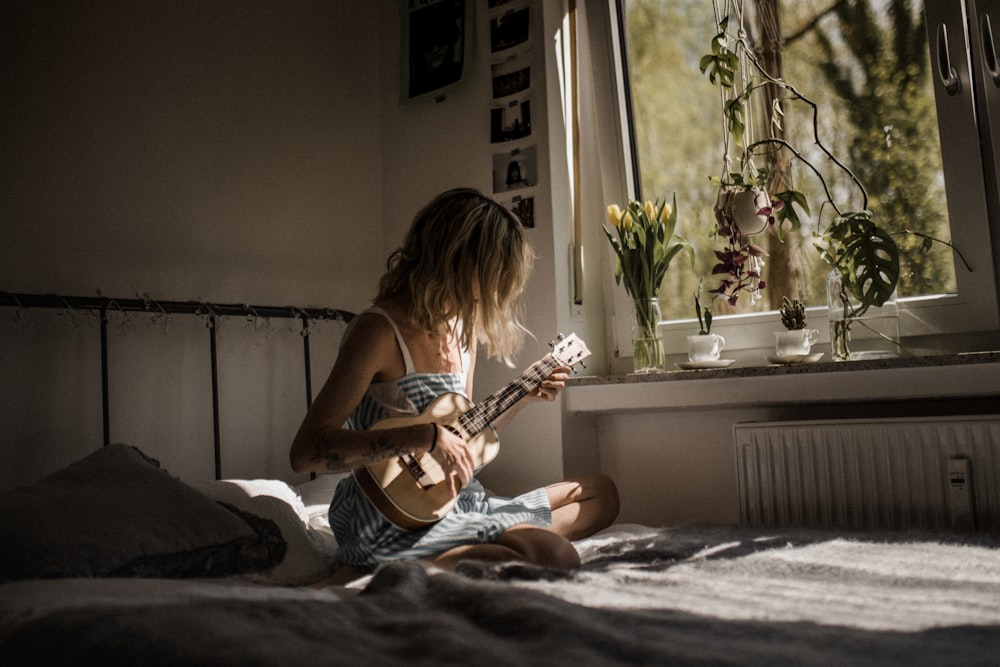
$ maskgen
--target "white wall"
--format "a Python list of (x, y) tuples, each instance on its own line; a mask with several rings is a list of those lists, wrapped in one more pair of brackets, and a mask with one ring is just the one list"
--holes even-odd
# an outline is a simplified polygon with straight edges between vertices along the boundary
[[(400, 34), (396, 0), (371, 3), (214, 0), (210, 3), (42, 1), (0, 4), (0, 138), (5, 156), (0, 181), (0, 291), (132, 297), (148, 293), (153, 299), (328, 306), (359, 310), (366, 306), (386, 260), (421, 205), (445, 189), (467, 185), (491, 194), (492, 156), (489, 135), (491, 80), (485, 3), (476, 2), (474, 49), (465, 78), (439, 102), (432, 97), (399, 101)], [(98, 328), (93, 318), (34, 312), (21, 319), (0, 312), (0, 374), (6, 377), (0, 417), (3, 423), (0, 488), (57, 468), (101, 444)], [(211, 414), (205, 407), (207, 334), (197, 318), (166, 323), (134, 318), (111, 329), (111, 438), (137, 444), (182, 477), (210, 477)], [(530, 232), (538, 257), (528, 296), (528, 325), (536, 334), (512, 369), (483, 360), (475, 382), (478, 397), (490, 393), (548, 351), (545, 341), (578, 325), (568, 320), (569, 193), (556, 53), (564, 14), (563, 3), (532, 1), (535, 103), (531, 143), (538, 146), (540, 182), (535, 190), (536, 228)], [(218, 333), (233, 350), (221, 358), (223, 475), (289, 477), (284, 455), (301, 413), (301, 339), (282, 322), (263, 325), (227, 321)], [(509, 494), (562, 478), (564, 464), (559, 406), (534, 405), (505, 434), (501, 456), (483, 475), (488, 484)], [(314, 357), (329, 358), (334, 335), (318, 341)], [(287, 416), (275, 416), (275, 401), (288, 401)], [(314, 386), (326, 378), (314, 360)], [(155, 340), (157, 352), (142, 351)]]
[[(398, 78), (399, 47), (396, 1), (382, 0), (386, 29), (384, 36), (386, 63), (382, 73), (384, 161), (386, 254), (399, 244), (415, 212), (441, 191), (464, 185), (492, 195), (492, 154), (511, 150), (511, 146), (490, 144), (491, 77), (487, 9), (484, 2), (472, 3), (477, 13), (473, 54), (460, 84), (445, 92), (443, 101), (433, 95), (400, 102)], [(569, 208), (563, 120), (555, 58), (564, 12), (563, 2), (530, 2), (532, 35), (536, 58), (532, 70), (532, 85), (538, 92), (534, 99), (532, 136), (517, 145), (537, 145), (539, 153), (539, 184), (534, 190), (536, 227), (528, 232), (538, 255), (526, 298), (528, 328), (538, 337), (528, 341), (513, 370), (480, 356), (473, 398), (480, 399), (514, 379), (521, 370), (548, 353), (547, 342), (560, 332), (571, 331), (567, 286), (569, 229)], [(532, 405), (521, 413), (502, 435), (500, 456), (480, 475), (484, 482), (499, 493), (513, 494), (563, 478), (562, 429), (558, 405)]]
[[(383, 179), (381, 68), (386, 7), (367, 3), (216, 0), (203, 3), (36, 0), (0, 5), (0, 291), (131, 297), (147, 293), (155, 299), (363, 308), (381, 271)], [(102, 444), (98, 323), (84, 313), (29, 312), (18, 319), (12, 309), (0, 309), (0, 489), (49, 472)], [(212, 432), (207, 380), (208, 336), (199, 318), (175, 317), (173, 321), (115, 320), (110, 331), (111, 437), (142, 447), (181, 477), (210, 477)], [(288, 477), (287, 446), (305, 409), (301, 337), (284, 323), (227, 321), (220, 328), (220, 376), (224, 475)], [(322, 382), (338, 337), (336, 330), (314, 339), (314, 383)]]
[[(367, 305), (387, 254), (398, 244), (416, 210), (440, 191), (459, 185), (490, 191), (488, 24), (479, 16), (469, 75), (443, 99), (399, 100), (399, 20), (395, 0), (372, 3), (214, 0), (210, 3), (37, 0), (0, 5), (0, 291), (126, 296), (148, 293), (157, 299), (331, 306), (359, 310)], [(500, 458), (481, 475), (497, 492), (512, 493), (600, 467), (618, 480), (623, 497), (622, 520), (661, 524), (733, 521), (736, 513), (730, 430), (734, 420), (831, 417), (843, 409), (684, 410), (636, 415), (561, 414), (559, 406), (533, 405), (505, 432)], [(569, 311), (570, 190), (558, 59), (565, 8), (562, 2), (533, 0), (539, 61), (536, 124), (543, 178), (536, 191), (536, 228), (529, 233), (539, 255), (528, 296), (528, 324), (538, 337), (522, 353), (516, 370), (483, 361), (476, 378), (476, 395), (487, 395), (548, 350), (544, 343), (558, 331), (580, 333), (595, 353), (588, 373), (606, 373), (609, 353), (603, 343), (606, 244), (600, 233), (604, 201), (621, 197), (620, 184), (604, 182), (592, 167), (584, 168), (581, 197), (587, 271), (582, 320)], [(87, 314), (49, 311), (17, 315), (0, 308), (0, 489), (44, 475), (101, 444), (99, 326)], [(109, 335), (112, 439), (139, 445), (184, 479), (212, 476), (205, 323), (196, 317), (153, 322), (149, 316), (114, 319)], [(229, 321), (220, 326), (223, 475), (292, 478), (284, 456), (305, 405), (300, 336), (284, 322)], [(609, 132), (599, 81), (609, 66), (607, 55), (596, 54), (590, 66), (596, 86), (582, 115), (597, 128), (581, 135), (584, 160), (599, 161)], [(325, 379), (340, 333), (335, 324), (312, 339), (314, 388)], [(858, 416), (957, 411), (953, 404), (887, 403), (852, 406)], [(960, 406), (967, 412), (995, 410), (983, 401)]]
[(807, 400), (798, 405), (684, 408), (624, 413), (588, 414), (574, 413), (572, 417), (578, 428), (595, 430), (602, 470), (616, 480), (623, 499), (619, 521), (652, 525), (733, 525), (739, 522), (739, 500), (733, 432), (734, 425), (747, 422), (969, 415), (996, 413), (996, 398), (968, 397), (959, 399), (907, 401), (861, 401), (824, 405), (810, 405)]
[[(382, 149), (378, 81), (382, 13), (366, 3), (215, 0), (205, 3), (40, 0), (36, 2), (6, 2), (0, 7), (2, 174), (0, 178), (0, 286), (7, 291), (124, 295), (147, 292), (161, 299), (237, 300), (356, 307), (378, 270), (368, 259), (381, 253)], [(342, 230), (363, 228), (346, 240)]]

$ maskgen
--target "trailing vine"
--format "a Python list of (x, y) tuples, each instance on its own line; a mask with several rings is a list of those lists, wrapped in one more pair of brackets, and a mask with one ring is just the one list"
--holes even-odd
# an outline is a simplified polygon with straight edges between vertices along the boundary
[[(881, 306), (894, 292), (899, 279), (899, 249), (891, 235), (875, 223), (872, 212), (868, 210), (868, 193), (856, 175), (827, 148), (820, 138), (817, 105), (792, 85), (769, 74), (750, 49), (743, 36), (729, 34), (730, 17), (726, 15), (719, 23), (719, 31), (711, 41), (711, 53), (701, 59), (700, 68), (713, 84), (719, 85), (723, 92), (723, 113), (727, 135), (726, 168), (730, 163), (728, 152), (729, 138), (734, 137), (743, 148), (739, 173), (730, 172), (727, 179), (711, 179), (720, 187), (732, 189), (748, 189), (762, 186), (768, 172), (755, 166), (755, 159), (762, 151), (784, 148), (815, 175), (822, 187), (825, 203), (837, 214), (826, 228), (815, 232), (816, 246), (825, 261), (838, 270), (842, 277), (844, 289), (866, 309), (871, 306)], [(856, 210), (844, 209), (836, 202), (822, 171), (785, 139), (772, 136), (746, 142), (748, 129), (745, 111), (754, 92), (767, 85), (774, 85), (786, 92), (788, 101), (804, 103), (810, 108), (814, 143), (830, 162), (847, 175), (860, 194), (861, 208)], [(807, 198), (799, 191), (790, 188), (770, 195), (773, 204), (765, 212), (780, 238), (783, 225), (786, 221), (793, 232), (802, 227), (801, 214), (810, 215)], [(727, 248), (716, 255), (722, 260), (713, 272), (729, 272), (717, 293), (730, 295), (730, 304), (740, 295), (732, 290), (732, 272), (763, 251), (752, 244), (741, 242), (736, 250), (731, 231), (723, 229), (719, 232), (728, 236)], [(776, 99), (773, 117), (778, 121), (782, 116), (781, 100)], [(745, 67), (752, 71), (752, 75), (744, 74)]]

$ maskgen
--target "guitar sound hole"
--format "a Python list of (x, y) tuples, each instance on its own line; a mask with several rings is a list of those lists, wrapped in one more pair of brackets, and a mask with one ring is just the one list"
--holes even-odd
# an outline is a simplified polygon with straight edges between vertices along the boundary
[(410, 453), (401, 457), (401, 462), (407, 470), (424, 489), (430, 488), (434, 485), (423, 481), (426, 477), (426, 472), (421, 465), (418, 459)]

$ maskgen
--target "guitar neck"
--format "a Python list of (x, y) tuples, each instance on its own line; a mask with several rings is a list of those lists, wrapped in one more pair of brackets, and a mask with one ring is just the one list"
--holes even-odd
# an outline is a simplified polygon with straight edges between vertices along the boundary
[(534, 364), (518, 377), (503, 388), (486, 398), (459, 418), (459, 423), (469, 436), (474, 436), (484, 429), (525, 396), (539, 386), (542, 382), (556, 368), (562, 364), (549, 355)]

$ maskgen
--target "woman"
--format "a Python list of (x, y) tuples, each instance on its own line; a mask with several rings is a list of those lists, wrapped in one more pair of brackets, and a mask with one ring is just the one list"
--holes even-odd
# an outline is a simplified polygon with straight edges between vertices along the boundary
[[(471, 189), (456, 189), (438, 196), (417, 214), (402, 246), (391, 255), (372, 308), (356, 316), (345, 335), (336, 363), (298, 431), (289, 454), (294, 471), (326, 473), (347, 471), (410, 452), (428, 452), (442, 466), (457, 502), (448, 514), (430, 528), (414, 531), (398, 528), (377, 512), (351, 475), (339, 484), (331, 504), (330, 519), (339, 547), (337, 560), (349, 573), (364, 572), (391, 560), (421, 558), (447, 569), (464, 559), (521, 560), (541, 565), (570, 568), (579, 566), (579, 558), (571, 543), (611, 524), (618, 512), (618, 494), (611, 480), (601, 475), (584, 476), (535, 490), (511, 499), (490, 497), (473, 475), (472, 457), (466, 442), (452, 430), (427, 423), (371, 431), (369, 427), (387, 417), (421, 414), (438, 394), (454, 391), (471, 397), (477, 343), (484, 345), (489, 355), (510, 364), (526, 332), (520, 321), (520, 303), (534, 256), (518, 218), (494, 201)], [(498, 432), (529, 401), (556, 399), (571, 369), (558, 367), (542, 384), (492, 424)]]

